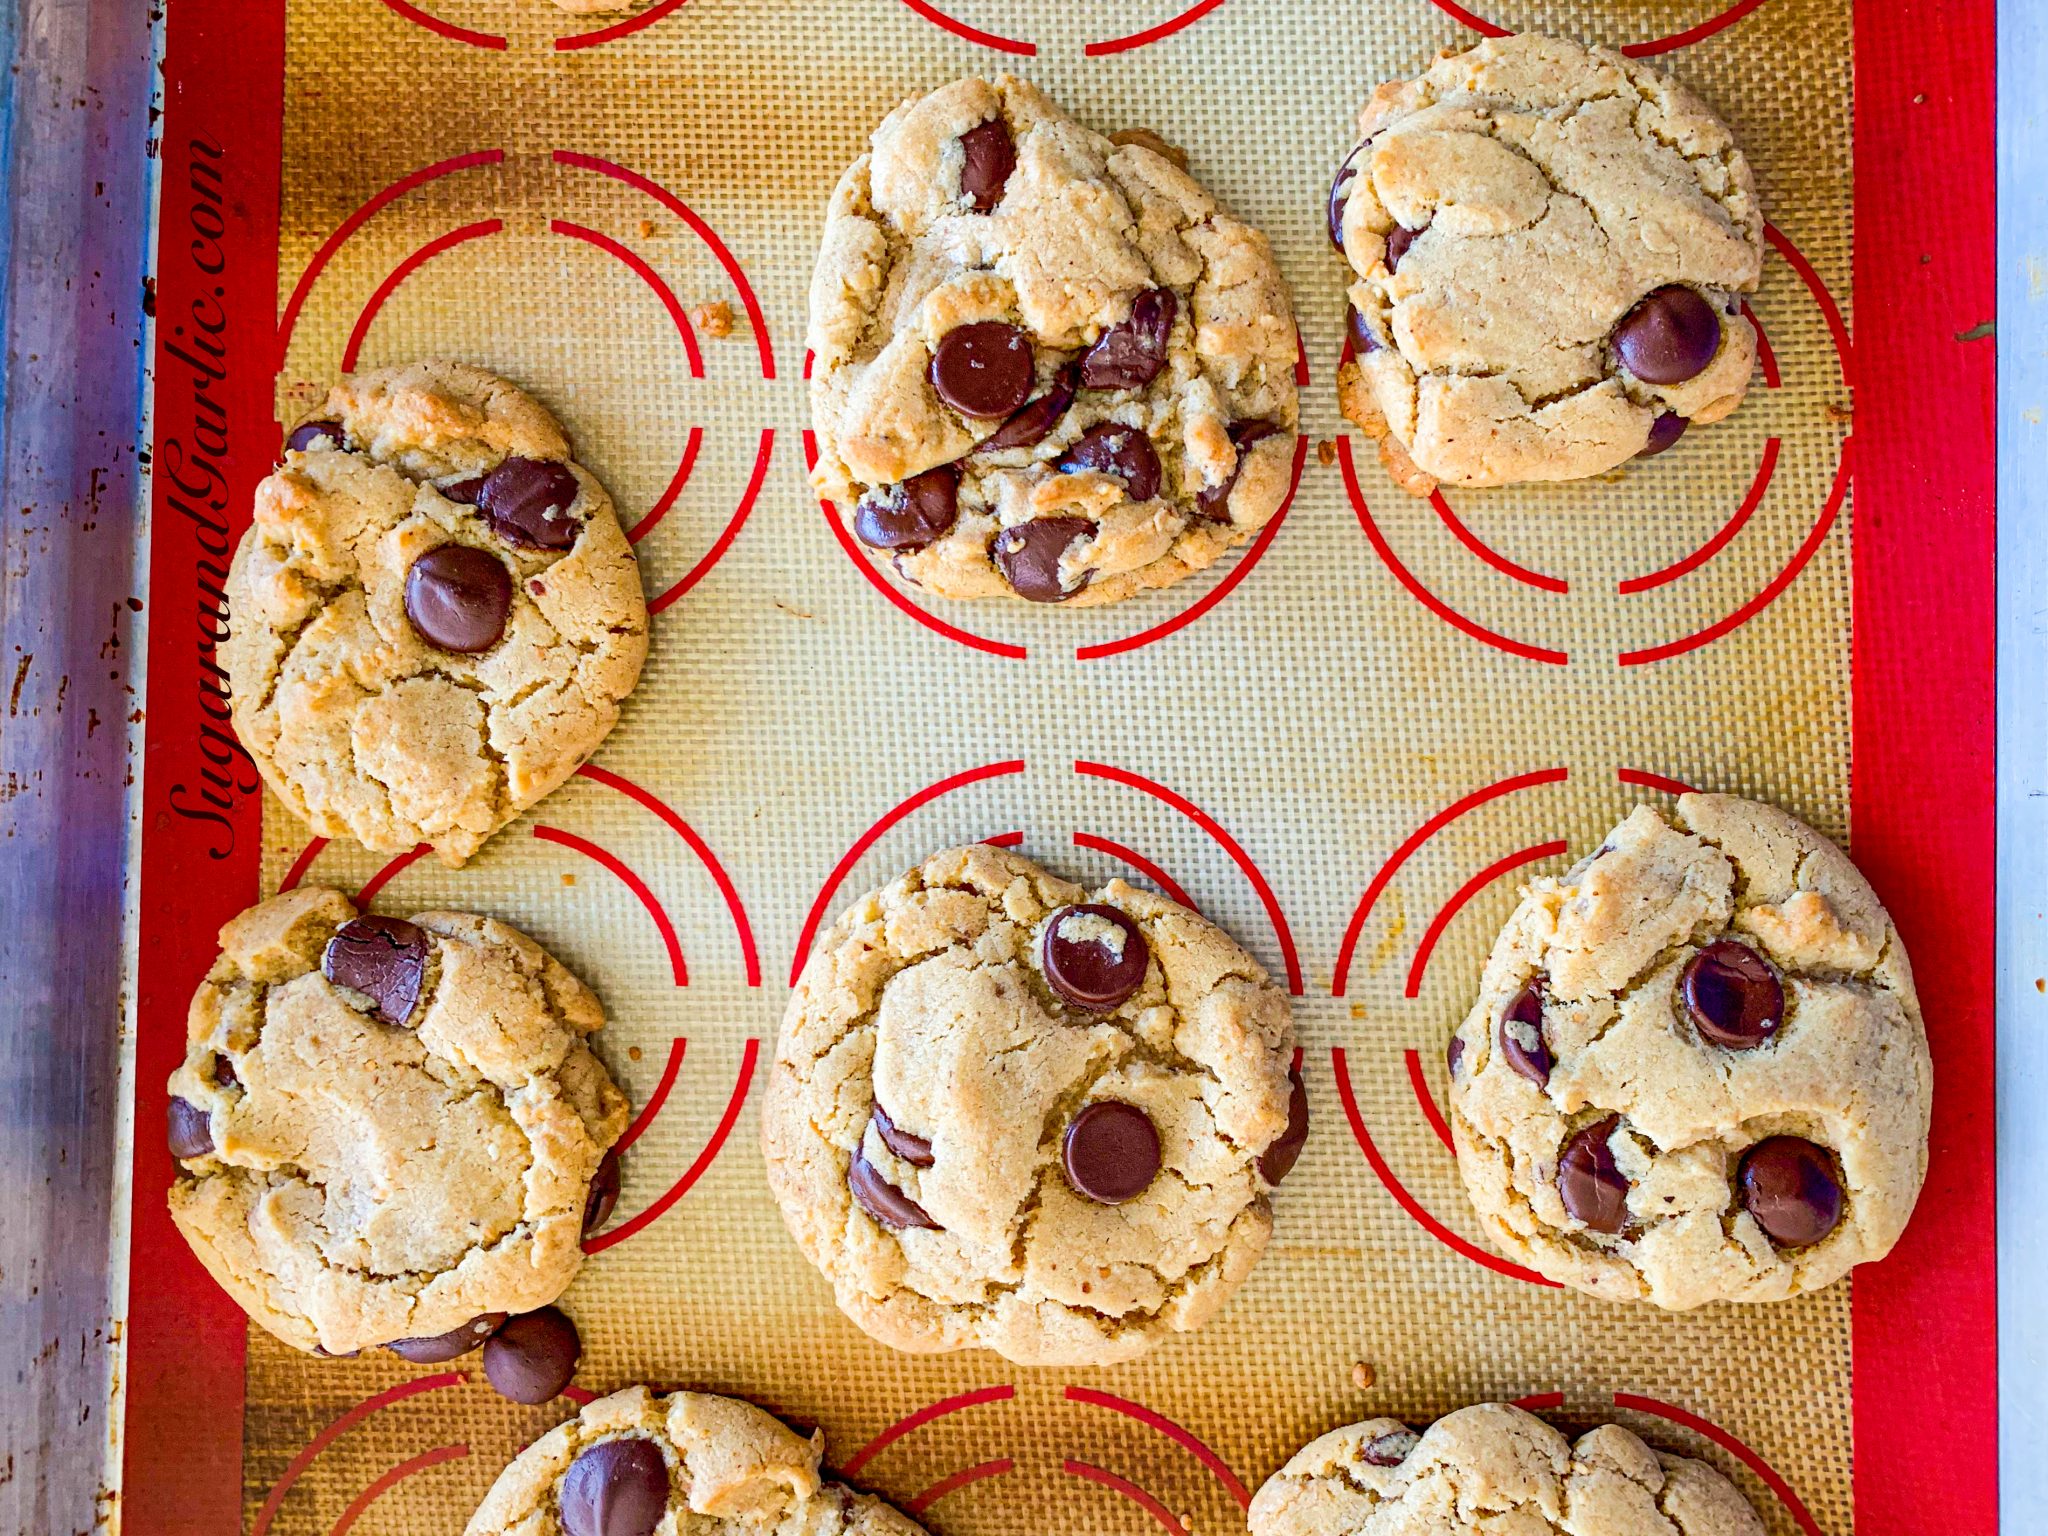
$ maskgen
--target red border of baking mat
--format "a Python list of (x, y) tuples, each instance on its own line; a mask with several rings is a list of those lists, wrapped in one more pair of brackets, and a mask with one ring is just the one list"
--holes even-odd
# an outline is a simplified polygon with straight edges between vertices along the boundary
[[(1932, 1031), (1938, 1084), (1929, 1179), (1918, 1217), (1889, 1261), (1858, 1271), (1853, 1284), (1856, 1520), (1867, 1533), (1989, 1532), (1997, 1526), (1992, 954), (1994, 714), (1994, 349), (1976, 329), (1994, 313), (1993, 0), (1856, 0), (1855, 253), (1857, 458), (1854, 507), (1852, 842), (1913, 948)], [(158, 248), (147, 709), (144, 731), (134, 1182), (123, 1513), (129, 1531), (214, 1536), (241, 1528), (244, 1320), (175, 1234), (160, 1196), (173, 1174), (162, 1136), (166, 1078), (182, 1057), (186, 1003), (213, 952), (215, 929), (258, 894), (260, 798), (253, 769), (231, 744), (213, 656), (219, 581), (277, 441), (273, 409), (284, 10), (260, 0), (180, 0), (168, 11)], [(1918, 189), (1943, 188), (1938, 220)]]

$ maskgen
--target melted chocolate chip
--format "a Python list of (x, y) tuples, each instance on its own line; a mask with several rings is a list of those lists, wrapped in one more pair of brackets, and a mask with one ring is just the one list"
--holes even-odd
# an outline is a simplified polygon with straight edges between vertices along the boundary
[(1084, 518), (1063, 516), (1035, 519), (1000, 530), (990, 544), (991, 557), (1000, 572), (1019, 595), (1031, 601), (1048, 603), (1064, 601), (1078, 593), (1088, 581), (1085, 571), (1071, 589), (1062, 585), (1060, 559), (1074, 542), (1095, 535), (1097, 525)]
[(1458, 1075), (1465, 1050), (1465, 1044), (1461, 1035), (1453, 1034), (1446, 1045), (1446, 1062), (1448, 1074), (1455, 1079)]
[(1257, 419), (1233, 423), (1227, 431), (1237, 451), (1237, 456), (1229, 475), (1216, 486), (1205, 488), (1197, 493), (1196, 503), (1199, 514), (1212, 520), (1226, 523), (1230, 521), (1228, 502), (1230, 494), (1241, 475), (1249, 448), (1257, 442), (1278, 434), (1281, 429), (1270, 421)]
[(1652, 422), (1645, 447), (1639, 451), (1638, 457), (1649, 457), (1662, 453), (1674, 445), (1684, 434), (1689, 424), (1687, 418), (1668, 411), (1659, 414)]
[(476, 504), (486, 482), (486, 476), (477, 475), (441, 484), (436, 489), (444, 499), (462, 505), (472, 506)]
[(603, 1226), (616, 1207), (622, 1184), (622, 1170), (619, 1153), (609, 1149), (602, 1158), (589, 1186), (581, 1228), (581, 1236), (586, 1239)]
[(187, 1159), (205, 1156), (214, 1150), (208, 1113), (204, 1108), (182, 1098), (172, 1097), (169, 1101), (167, 1115), (167, 1145), (174, 1158)]
[(978, 125), (959, 136), (964, 158), (961, 174), (962, 197), (974, 211), (986, 213), (996, 206), (1015, 167), (1016, 157), (1014, 142), (1007, 124), (999, 118)]
[(401, 1025), (411, 1016), (420, 995), (429, 948), (426, 931), (405, 920), (372, 914), (354, 918), (339, 927), (323, 951), (320, 969), (331, 983), (369, 996), (378, 1015), (390, 1024)]
[(509, 1319), (484, 1344), (483, 1365), (487, 1380), (499, 1394), (517, 1403), (538, 1404), (552, 1400), (572, 1381), (581, 1351), (580, 1337), (571, 1319), (553, 1306)]
[(1261, 1155), (1258, 1161), (1259, 1170), (1267, 1185), (1277, 1185), (1293, 1169), (1306, 1142), (1309, 1130), (1309, 1109), (1305, 1083), (1298, 1066), (1292, 1066), (1289, 1073), (1291, 1086), (1286, 1127), (1281, 1134)]
[[(599, 1441), (580, 1453), (563, 1476), (556, 1499), (563, 1536), (651, 1536), (667, 1513), (671, 1484), (669, 1470), (660, 1448), (648, 1437), (633, 1435)], [(679, 1516), (680, 1523), (692, 1523), (695, 1517)]]
[(340, 424), (332, 421), (318, 420), (303, 423), (293, 429), (286, 441), (286, 450), (303, 452), (317, 446), (325, 446), (341, 450), (345, 444), (345, 434)]
[(1389, 273), (1394, 273), (1420, 232), (1397, 225), (1386, 237), (1384, 261)]
[(430, 645), (458, 654), (477, 654), (491, 649), (502, 637), (512, 606), (512, 581), (501, 559), (473, 546), (451, 543), (438, 546), (421, 555), (408, 570), (404, 594), (404, 610), (414, 630)]
[(524, 547), (559, 550), (573, 547), (581, 531), (582, 521), (569, 514), (580, 490), (575, 474), (561, 461), (508, 457), (485, 476), (474, 501), (497, 534), (508, 542)]
[(1421, 1437), (1411, 1429), (1404, 1428), (1377, 1436), (1362, 1449), (1361, 1458), (1369, 1464), (1380, 1467), (1398, 1466), (1414, 1449)]
[(1106, 1100), (1088, 1105), (1071, 1121), (1063, 1139), (1063, 1162), (1069, 1183), (1079, 1193), (1102, 1204), (1120, 1204), (1145, 1191), (1161, 1167), (1160, 1141), (1155, 1126), (1140, 1108), (1120, 1101)]
[(1136, 992), (1146, 977), (1151, 950), (1143, 932), (1127, 914), (1107, 904), (1089, 903), (1060, 908), (1047, 922), (1041, 944), (1040, 963), (1047, 982), (1060, 997), (1077, 1007), (1096, 1012), (1110, 1012)]
[(1760, 1141), (1743, 1153), (1738, 1176), (1744, 1207), (1776, 1244), (1783, 1247), (1803, 1247), (1821, 1241), (1838, 1225), (1843, 1209), (1843, 1192), (1833, 1158), (1824, 1148), (1796, 1136), (1780, 1135)]
[(1611, 1115), (1574, 1133), (1564, 1145), (1559, 1158), (1556, 1186), (1566, 1211), (1594, 1231), (1613, 1235), (1622, 1231), (1628, 1222), (1627, 1199), (1631, 1185), (1618, 1169), (1609, 1140), (1619, 1126), (1619, 1115)]
[(1030, 401), (1009, 417), (999, 429), (977, 445), (976, 452), (993, 452), (1034, 446), (1051, 433), (1072, 404), (1078, 387), (1079, 365), (1069, 364), (1056, 375), (1045, 393)]
[(1035, 362), (1030, 338), (1020, 328), (1000, 321), (979, 321), (955, 327), (940, 338), (929, 363), (928, 376), (933, 389), (944, 403), (967, 418), (1001, 421), (1026, 404), (1035, 382)]
[(483, 1314), (441, 1335), (410, 1337), (391, 1341), (383, 1347), (413, 1364), (434, 1364), (456, 1359), (480, 1347), (506, 1321), (507, 1313), (496, 1312)]
[(1687, 1015), (1703, 1039), (1732, 1051), (1759, 1048), (1774, 1036), (1782, 1023), (1784, 1000), (1782, 984), (1769, 962), (1756, 950), (1733, 940), (1721, 940), (1708, 944), (1688, 960), (1680, 976), (1679, 993)]
[(852, 525), (857, 539), (872, 548), (913, 551), (924, 547), (951, 530), (957, 519), (958, 469), (949, 463), (923, 472), (897, 485), (874, 489), (857, 504)]
[(1712, 305), (1692, 288), (1670, 284), (1646, 295), (1621, 321), (1613, 334), (1613, 347), (1622, 364), (1637, 378), (1657, 385), (1675, 385), (1696, 377), (1712, 363), (1721, 343), (1721, 322)]
[(1360, 356), (1379, 350), (1381, 343), (1358, 308), (1352, 307), (1347, 309), (1347, 328), (1355, 355)]
[(850, 1162), (847, 1178), (849, 1190), (857, 1204), (880, 1225), (891, 1230), (916, 1229), (939, 1230), (940, 1226), (919, 1205), (881, 1175), (867, 1159), (862, 1151), (856, 1148)]
[(1499, 1044), (1503, 1057), (1512, 1070), (1539, 1087), (1546, 1086), (1555, 1061), (1543, 1033), (1543, 1000), (1539, 982), (1533, 981), (1521, 989), (1510, 1001), (1504, 1011), (1499, 1026)]
[(1099, 472), (1121, 480), (1131, 501), (1147, 501), (1158, 495), (1162, 473), (1157, 453), (1144, 429), (1107, 421), (1090, 428), (1067, 449), (1056, 465), (1061, 473)]
[(232, 1061), (225, 1055), (216, 1055), (212, 1075), (217, 1085), (223, 1087), (239, 1086), (239, 1079)]
[(922, 1168), (933, 1166), (935, 1160), (930, 1141), (913, 1135), (897, 1126), (877, 1100), (872, 1107), (871, 1120), (883, 1144), (898, 1158), (914, 1166)]
[(1081, 359), (1081, 381), (1087, 388), (1111, 391), (1138, 389), (1151, 382), (1165, 365), (1170, 334), (1179, 303), (1170, 289), (1151, 289), (1137, 295), (1128, 318), (1105, 332)]
[(1327, 223), (1329, 239), (1333, 248), (1340, 253), (1344, 251), (1343, 218), (1351, 187), (1358, 170), (1357, 161), (1367, 145), (1362, 142), (1352, 150), (1340, 164), (1333, 178), (1327, 204)]

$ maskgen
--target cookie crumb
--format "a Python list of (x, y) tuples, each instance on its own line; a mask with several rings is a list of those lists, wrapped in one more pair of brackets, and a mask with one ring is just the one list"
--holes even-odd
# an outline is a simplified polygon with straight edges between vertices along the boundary
[(563, 886), (568, 887), (572, 886), (576, 883), (574, 872), (564, 872), (561, 876), (561, 882)]
[(1853, 410), (1851, 406), (1829, 401), (1825, 407), (1826, 414), (1830, 421), (1847, 424), (1853, 420)]
[(1376, 1382), (1376, 1371), (1372, 1365), (1363, 1361), (1355, 1361), (1351, 1368), (1351, 1380), (1356, 1390), (1363, 1391), (1371, 1389)]
[(1334, 464), (1336, 459), (1336, 445), (1333, 439), (1320, 440), (1317, 446), (1317, 455), (1319, 464), (1326, 468)]
[(629, 1059), (636, 1062), (642, 1059), (642, 1052), (640, 1048), (636, 1046), (628, 1047), (627, 1054)]
[(1188, 170), (1189, 160), (1184, 151), (1150, 130), (1142, 128), (1128, 128), (1113, 132), (1108, 136), (1111, 143), (1121, 146), (1138, 146), (1146, 148), (1161, 156), (1183, 171)]
[(655, 232), (655, 226), (651, 220), (643, 219), (637, 222), (637, 233), (642, 239), (652, 237)]
[(733, 317), (730, 305), (723, 300), (699, 306), (692, 314), (692, 319), (697, 328), (710, 337), (720, 339), (730, 336), (733, 331)]
[(1350, 1007), (1350, 1016), (1354, 1019), (1364, 1019), (1366, 1015), (1366, 1007), (1360, 1003), (1352, 1003)]

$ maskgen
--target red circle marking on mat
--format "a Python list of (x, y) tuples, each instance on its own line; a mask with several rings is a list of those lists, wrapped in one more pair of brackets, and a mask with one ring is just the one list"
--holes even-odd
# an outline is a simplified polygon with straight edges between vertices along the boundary
[(573, 51), (600, 45), (647, 28), (679, 9), (688, 0), (660, 0), (635, 16), (587, 32), (557, 35), (553, 44), (555, 51)]
[(380, 0), (386, 7), (401, 18), (444, 38), (487, 50), (502, 51), (508, 48), (507, 37), (466, 28), (439, 18), (403, 0)]
[(366, 882), (355, 897), (357, 907), (367, 908), (388, 882), (432, 851), (430, 845), (422, 843), (390, 860)]
[(731, 547), (751, 513), (764, 483), (771, 462), (776, 432), (773, 427), (761, 429), (761, 437), (754, 466), (735, 510), (711, 548), (682, 578), (648, 603), (649, 616), (658, 614), (684, 595), (706, 576)]
[(1703, 565), (1726, 546), (1750, 519), (1760, 504), (1774, 475), (1780, 452), (1780, 438), (1773, 436), (1766, 441), (1758, 471), (1747, 494), (1730, 520), (1698, 549), (1662, 569), (1640, 576), (1622, 579), (1617, 586), (1618, 594), (1627, 595), (1653, 589), (1674, 581)]
[(1406, 1067), (1414, 1095), (1424, 1118), (1446, 1149), (1455, 1152), (1454, 1138), (1446, 1120), (1429, 1086), (1418, 1048), (1410, 1047), (1405, 1050)]
[(1564, 1400), (1564, 1392), (1555, 1390), (1546, 1392), (1528, 1394), (1512, 1400), (1512, 1405), (1531, 1412), (1543, 1410), (1553, 1410), (1561, 1407)]
[(504, 228), (502, 219), (491, 218), (460, 227), (429, 242), (402, 260), (373, 290), (358, 317), (345, 345), (341, 361), (341, 372), (353, 372), (370, 325), (393, 292), (417, 270), (435, 257), (465, 242), (500, 232)]
[(1015, 1463), (1011, 1458), (1001, 1458), (962, 1469), (942, 1478), (908, 1501), (905, 1507), (909, 1514), (920, 1517), (930, 1505), (968, 1485), (990, 1477), (1006, 1474), (1014, 1469)]
[(677, 1079), (687, 1048), (687, 1037), (674, 1037), (663, 1072), (652, 1095), (610, 1149), (611, 1154), (621, 1155), (638, 1139), (662, 1110)]
[(316, 836), (309, 841), (296, 857), (288, 869), (279, 886), (279, 894), (296, 888), (322, 850), (328, 845), (328, 838)]
[(1500, 1274), (1532, 1284), (1552, 1288), (1561, 1288), (1558, 1283), (1494, 1255), (1452, 1231), (1420, 1205), (1395, 1178), (1368, 1134), (1353, 1093), (1344, 1047), (1332, 1047), (1331, 1056), (1337, 1090), (1355, 1138), (1379, 1181), (1405, 1212), (1441, 1243), (1465, 1257)]
[(1162, 23), (1127, 36), (1084, 44), (1083, 56), (1092, 57), (1111, 55), (1136, 49), (1161, 40), (1190, 26), (1221, 6), (1225, 0), (1198, 0), (1182, 12)]
[(1291, 928), (1270, 884), (1242, 846), (1212, 817), (1184, 797), (1157, 782), (1115, 766), (1077, 759), (1072, 766), (1076, 774), (1104, 779), (1146, 793), (1187, 818), (1221, 847), (1248, 879), (1267, 914), (1283, 956), (1292, 996), (1303, 995), (1302, 976)]
[(628, 543), (636, 544), (653, 529), (674, 505), (691, 474), (703, 440), (703, 427), (693, 425), (690, 429), (682, 455), (669, 483), (655, 503), (626, 533)]
[(1724, 1429), (1690, 1412), (1649, 1397), (1617, 1392), (1611, 1398), (1617, 1407), (1647, 1413), (1700, 1434), (1739, 1460), (1764, 1482), (1808, 1536), (1824, 1536), (1822, 1529), (1786, 1480), (1757, 1453)]
[(1435, 946), (1447, 925), (1481, 890), (1502, 876), (1538, 860), (1563, 854), (1569, 846), (1565, 840), (1557, 839), (1507, 855), (1471, 877), (1440, 909), (1427, 928), (1411, 962), (1404, 993), (1410, 999), (1418, 996), (1421, 983)]
[(1069, 1385), (1064, 1388), (1063, 1395), (1069, 1401), (1105, 1408), (1135, 1420), (1171, 1440), (1202, 1463), (1240, 1507), (1248, 1509), (1251, 1497), (1248, 1489), (1217, 1453), (1198, 1437), (1174, 1421), (1141, 1403), (1094, 1389)]
[(465, 1442), (442, 1446), (413, 1457), (395, 1466), (371, 1482), (348, 1503), (331, 1529), (330, 1536), (345, 1536), (371, 1504), (399, 1482), (417, 1473), (443, 1463), (464, 1458), (470, 1454), (470, 1448)]
[(1694, 793), (1692, 787), (1676, 779), (1632, 768), (1617, 768), (1616, 773), (1617, 780), (1624, 784), (1652, 789), (1676, 796)]
[(1192, 911), (1199, 910), (1186, 891), (1157, 864), (1127, 846), (1093, 834), (1076, 831), (1070, 835), (1074, 846), (1104, 854), (1123, 862), (1169, 898)]
[(1003, 1384), (973, 1390), (944, 1398), (919, 1409), (884, 1428), (841, 1467), (842, 1476), (852, 1477), (875, 1456), (902, 1437), (938, 1419), (975, 1406), (1015, 1398), (1015, 1385)]
[(652, 1224), (683, 1198), (708, 1169), (728, 1140), (749, 1095), (756, 1072), (760, 1046), (758, 1038), (746, 1040), (738, 1078), (720, 1122), (696, 1159), (667, 1191), (648, 1207), (621, 1225), (583, 1242), (585, 1255), (593, 1255), (628, 1239)]
[(1332, 997), (1344, 997), (1351, 963), (1364, 925), (1376, 902), (1395, 874), (1421, 846), (1450, 823), (1489, 801), (1537, 785), (1566, 781), (1569, 768), (1559, 767), (1522, 774), (1504, 779), (1466, 795), (1427, 820), (1395, 849), (1372, 879), (1356, 907), (1341, 944), (1333, 977)]
[(1759, 364), (1767, 390), (1778, 390), (1781, 386), (1781, 377), (1775, 354), (1762, 323), (1746, 299), (1742, 304), (1742, 313), (1751, 325), (1754, 332)]
[(952, 17), (927, 0), (901, 0), (906, 7), (925, 20), (966, 41), (995, 50), (1021, 56), (1035, 56), (1038, 51), (1036, 44), (1003, 37), (971, 26)]
[(1476, 535), (1456, 514), (1445, 499), (1440, 489), (1433, 489), (1429, 498), (1432, 507), (1460, 544), (1491, 568), (1517, 582), (1541, 590), (1560, 594), (1569, 592), (1569, 581), (1527, 568), (1496, 551)]
[(831, 899), (859, 859), (894, 826), (910, 814), (946, 794), (976, 782), (1024, 772), (1026, 764), (1022, 758), (992, 763), (957, 773), (921, 789), (879, 817), (851, 845), (828, 876), (809, 909), (793, 955), (789, 983), (794, 988)]
[[(1655, 56), (1700, 41), (1741, 20), (1759, 7), (1764, 0), (1739, 0), (1725, 10), (1697, 25), (1663, 37), (1622, 45), (1619, 51), (1633, 57)], [(1431, 0), (1437, 9), (1458, 23), (1490, 39), (1512, 35), (1510, 29), (1477, 15), (1451, 0)]]
[(301, 1451), (294, 1456), (264, 1502), (251, 1527), (251, 1536), (266, 1536), (284, 1498), (309, 1465), (343, 1434), (382, 1409), (418, 1394), (464, 1384), (468, 1378), (462, 1371), (449, 1371), (400, 1382), (369, 1398), (343, 1413), (316, 1434)]
[(1187, 1531), (1173, 1514), (1156, 1498), (1128, 1480), (1092, 1464), (1069, 1458), (1063, 1461), (1063, 1470), (1069, 1475), (1093, 1482), (1120, 1494), (1150, 1515), (1172, 1536), (1187, 1536)]
[(596, 844), (561, 829), (545, 825), (535, 825), (531, 832), (535, 838), (569, 848), (595, 861), (619, 879), (638, 899), (654, 922), (670, 961), (674, 984), (678, 987), (687, 986), (688, 980), (684, 957), (676, 931), (665, 909), (646, 882), (613, 854)]
[(556, 218), (550, 220), (549, 231), (581, 241), (614, 257), (643, 281), (657, 297), (670, 317), (685, 348), (692, 378), (704, 378), (703, 361), (696, 336), (687, 315), (672, 289), (663, 278), (636, 253), (599, 231), (564, 220)]

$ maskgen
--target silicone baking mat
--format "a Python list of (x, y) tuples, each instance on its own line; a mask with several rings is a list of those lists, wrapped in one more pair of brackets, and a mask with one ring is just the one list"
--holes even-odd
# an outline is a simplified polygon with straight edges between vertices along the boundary
[[(597, 987), (611, 1018), (599, 1046), (638, 1106), (619, 1211), (565, 1301), (586, 1340), (575, 1396), (645, 1380), (738, 1393), (829, 1434), (830, 1461), (952, 1536), (1241, 1530), (1247, 1493), (1310, 1435), (1373, 1413), (1424, 1421), (1472, 1400), (1524, 1398), (1573, 1428), (1608, 1417), (1731, 1472), (1776, 1534), (1992, 1527), (1988, 1095), (1988, 716), (1967, 649), (1990, 580), (1967, 337), (1939, 360), (1864, 348), (1856, 399), (1849, 329), (1926, 305), (1902, 260), (1857, 292), (1871, 255), (1988, 239), (1988, 195), (1952, 166), (1943, 227), (1910, 221), (1886, 158), (1925, 133), (1907, 98), (1963, 44), (1850, 0), (1505, 0), (1485, 18), (1442, 0), (1127, 0), (665, 0), (629, 18), (572, 16), (538, 0), (176, 0), (169, 12), (157, 280), (154, 515), (141, 861), (125, 1517), (150, 1532), (456, 1532), (509, 1455), (575, 1405), (517, 1408), (489, 1392), (472, 1357), (443, 1368), (302, 1356), (249, 1329), (193, 1262), (164, 1217), (163, 1089), (218, 922), (281, 884), (331, 881), (392, 912), (453, 905), (515, 921)], [(936, 846), (999, 839), (1090, 883), (1121, 872), (1198, 906), (1238, 935), (1295, 994), (1314, 1124), (1264, 1260), (1219, 1321), (1131, 1366), (1027, 1371), (988, 1354), (900, 1356), (845, 1323), (781, 1229), (756, 1151), (756, 1106), (788, 985), (822, 920)], [(806, 486), (804, 295), (828, 190), (893, 103), (964, 73), (1023, 72), (1091, 126), (1161, 134), (1223, 203), (1272, 235), (1302, 323), (1303, 428), (1291, 503), (1255, 545), (1181, 587), (1102, 611), (924, 603), (875, 573)], [(1688, 784), (1773, 799), (1853, 845), (1889, 899), (1922, 973), (1939, 1077), (1934, 1175), (1911, 1232), (1891, 1261), (1796, 1303), (1668, 1316), (1561, 1293), (1484, 1249), (1444, 1144), (1442, 1050), (1519, 880), (1576, 859), (1633, 803)], [(1570, 486), (1407, 498), (1334, 409), (1344, 279), (1323, 233), (1322, 200), (1363, 96), (1476, 33), (1535, 26), (1656, 56), (1726, 115), (1751, 156), (1770, 223), (1754, 388), (1738, 416), (1623, 476)], [(226, 731), (213, 660), (222, 562), (288, 422), (340, 371), (431, 355), (464, 357), (518, 380), (551, 406), (622, 507), (656, 614), (646, 677), (596, 761), (459, 871), (322, 844), (260, 791)], [(1972, 109), (1942, 95), (1923, 122), (1962, 133)]]

